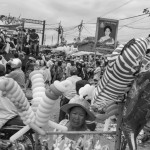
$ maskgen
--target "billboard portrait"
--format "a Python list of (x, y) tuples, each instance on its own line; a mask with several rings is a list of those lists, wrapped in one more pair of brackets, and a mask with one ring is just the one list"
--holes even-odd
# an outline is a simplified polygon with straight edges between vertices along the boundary
[(118, 29), (118, 25), (119, 21), (117, 20), (102, 18), (97, 18), (96, 36), (96, 48), (100, 49), (113, 50), (116, 48), (117, 36)]

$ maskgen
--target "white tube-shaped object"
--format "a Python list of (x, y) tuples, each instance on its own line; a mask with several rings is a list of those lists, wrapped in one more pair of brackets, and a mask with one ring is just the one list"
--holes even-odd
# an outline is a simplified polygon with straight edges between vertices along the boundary
[(43, 127), (45, 124), (46, 123), (48, 122), (51, 111), (51, 109), (54, 105), (56, 101), (49, 99), (48, 99), (46, 95), (43, 97), (43, 101), (39, 104), (36, 114), (36, 122), (34, 123), (39, 124), (40, 124), (40, 127)]
[(56, 123), (50, 120), (49, 119), (48, 124), (49, 126), (55, 129), (57, 129), (63, 131), (68, 131), (68, 128), (67, 127)]
[(34, 130), (41, 135), (43, 135), (43, 137), (46, 133), (44, 130), (33, 123), (32, 122), (29, 126)]
[(32, 102), (32, 109), (35, 113), (37, 109), (39, 104), (43, 99), (43, 95), (45, 94), (45, 86), (43, 76), (39, 71), (34, 71), (30, 74), (30, 78), (32, 83), (32, 92), (33, 98), (31, 104)]
[(110, 116), (109, 118), (105, 120), (104, 129), (103, 128), (104, 133), (106, 131), (108, 131), (111, 121)]
[(27, 132), (30, 128), (30, 126), (28, 125), (24, 127), (13, 135), (11, 136), (9, 140), (12, 142), (13, 142), (19, 138)]
[(5, 91), (6, 89), (6, 85), (7, 81), (4, 79), (6, 78), (0, 77), (0, 91)]
[[(32, 84), (33, 99), (32, 102), (33, 107), (31, 108), (33, 109), (37, 112), (34, 113), (36, 114), (35, 121), (35, 126), (30, 126), (33, 128), (39, 133), (38, 129), (41, 130), (40, 126), (41, 127), (45, 126), (48, 123), (49, 119), (49, 118), (52, 108), (54, 105), (59, 94), (60, 96), (61, 92), (67, 91), (72, 85), (73, 84), (69, 81), (61, 82), (57, 82), (56, 80), (56, 87), (58, 87), (58, 90), (54, 88), (55, 91), (48, 91), (50, 92), (47, 98), (45, 91), (45, 87), (43, 79), (43, 75), (40, 73), (42, 72), (34, 71), (30, 74), (30, 77)], [(66, 127), (60, 125), (56, 123), (50, 122), (49, 125), (54, 127), (56, 124), (58, 129), (65, 131), (67, 130)], [(35, 108), (37, 105), (38, 105), (37, 111)], [(42, 99), (39, 101), (39, 100), (40, 96)], [(41, 131), (42, 133), (39, 134), (43, 134), (43, 132)], [(38, 104), (40, 102), (39, 106)], [(41, 91), (39, 90), (42, 89)], [(54, 101), (53, 99), (54, 97)]]
[[(10, 78), (3, 78), (3, 82), (1, 83), (6, 87), (2, 87), (4, 88), (3, 91), (6, 91), (7, 94), (6, 95), (13, 103), (16, 107), (17, 108), (22, 120), (25, 122), (28, 122), (25, 120), (34, 120), (35, 118), (36, 117), (32, 115), (33, 118), (29, 118), (32, 116), (30, 115), (29, 117), (29, 114), (33, 114), (33, 112), (30, 106), (28, 101), (25, 96), (25, 95), (20, 87), (17, 82)], [(21, 114), (25, 111), (26, 113), (26, 115)]]

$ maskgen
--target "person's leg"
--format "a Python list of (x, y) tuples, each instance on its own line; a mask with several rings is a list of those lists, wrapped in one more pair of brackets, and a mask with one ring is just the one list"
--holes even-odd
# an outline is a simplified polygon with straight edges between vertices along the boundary
[(28, 79), (27, 78), (26, 85), (26, 89), (29, 88), (31, 88), (31, 81)]
[(19, 41), (17, 44), (17, 53), (19, 50)]
[(32, 49), (33, 45), (31, 41), (29, 48), (29, 53), (32, 54)]
[(34, 55), (38, 56), (37, 55), (37, 43), (34, 43)]
[(36, 52), (36, 56), (38, 56), (39, 52), (39, 43), (37, 43)]

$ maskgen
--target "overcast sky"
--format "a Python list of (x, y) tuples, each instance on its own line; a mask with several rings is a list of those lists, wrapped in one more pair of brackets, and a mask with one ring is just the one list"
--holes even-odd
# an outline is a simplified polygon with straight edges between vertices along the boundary
[[(150, 8), (150, 0), (0, 0), (1, 9), (0, 10), (1, 15), (10, 15), (15, 17), (19, 17), (32, 19), (39, 20), (46, 20), (46, 24), (56, 24), (54, 25), (46, 25), (46, 28), (51, 28), (58, 27), (58, 24), (61, 20), (61, 24), (65, 31), (70, 30), (70, 31), (63, 33), (68, 42), (73, 41), (74, 37), (78, 37), (78, 32), (77, 28), (73, 29), (76, 26), (80, 24), (81, 20), (85, 23), (96, 23), (97, 17), (101, 17), (115, 19), (120, 19), (124, 18), (138, 15), (142, 14), (145, 8)], [(147, 36), (150, 32), (150, 17), (146, 16), (139, 17), (122, 21), (119, 21), (119, 27), (117, 39), (122, 42), (127, 41), (134, 37), (139, 37), (143, 36), (143, 37)], [(88, 36), (95, 36), (96, 24), (84, 24), (84, 27), (81, 36), (82, 39)], [(54, 30), (46, 30), (46, 44), (52, 44), (52, 36), (53, 38), (53, 45), (57, 40), (57, 32)], [(38, 27), (40, 28), (41, 26), (26, 24), (26, 26)], [(130, 27), (125, 27), (124, 25), (128, 25)]]

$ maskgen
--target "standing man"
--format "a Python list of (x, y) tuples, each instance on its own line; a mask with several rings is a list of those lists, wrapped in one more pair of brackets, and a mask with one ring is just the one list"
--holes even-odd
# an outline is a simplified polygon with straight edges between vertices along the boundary
[(17, 37), (17, 51), (18, 51), (22, 52), (23, 50), (24, 43), (26, 36), (25, 31), (22, 26), (20, 28), (19, 26), (19, 31)]
[(33, 29), (32, 28), (31, 33), (29, 37), (30, 49), (30, 53), (32, 53), (34, 55), (38, 56), (38, 52), (39, 40), (39, 35), (37, 34), (35, 29)]

